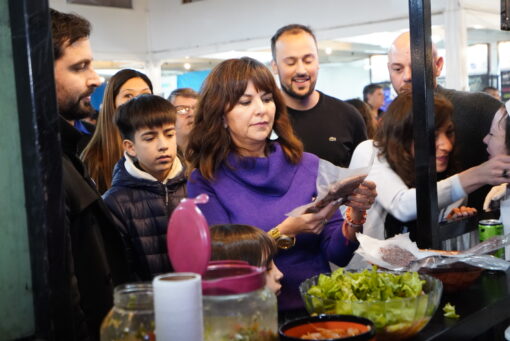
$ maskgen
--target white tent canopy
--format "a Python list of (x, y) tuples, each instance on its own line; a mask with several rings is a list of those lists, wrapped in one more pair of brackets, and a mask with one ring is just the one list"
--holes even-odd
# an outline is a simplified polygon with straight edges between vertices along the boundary
[[(375, 33), (388, 33), (385, 39), (380, 39), (377, 44), (382, 48), (387, 48), (395, 35), (409, 27), (408, 0), (387, 0), (383, 1), (363, 0), (352, 1), (342, 0), (323, 0), (312, 2), (305, 0), (267, 0), (251, 1), (229, 0), (205, 0), (183, 4), (181, 0), (133, 0), (133, 9), (127, 9), (69, 4), (64, 0), (50, 0), (50, 5), (58, 10), (75, 12), (89, 19), (93, 25), (92, 44), (96, 60), (126, 60), (142, 62), (153, 79), (159, 78), (159, 66), (167, 60), (189, 56), (195, 57), (233, 50), (268, 49), (270, 44), (270, 38), (279, 27), (291, 23), (300, 23), (312, 26), (319, 40), (341, 40)], [(499, 29), (500, 19), (500, 0), (431, 0), (432, 25), (444, 26), (444, 44), (447, 59), (459, 60), (465, 56), (467, 28), (478, 28)], [(465, 88), (467, 81), (466, 63), (447, 63), (446, 83), (451, 87), (459, 89)]]

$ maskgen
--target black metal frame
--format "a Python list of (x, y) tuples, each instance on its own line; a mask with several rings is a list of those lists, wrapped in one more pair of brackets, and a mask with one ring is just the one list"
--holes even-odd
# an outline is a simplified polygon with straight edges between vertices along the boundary
[(413, 103), (415, 154), (417, 215), (417, 243), (420, 248), (429, 248), (440, 249), (442, 241), (458, 236), (476, 229), (480, 215), (459, 221), (446, 223), (439, 223), (439, 214), (437, 192), (437, 179), (435, 167), (435, 128), (434, 105), (434, 87), (433, 62), (431, 36), (431, 21), (430, 0), (409, 0), (409, 9), (411, 44)]
[(438, 221), (437, 180), (435, 166), (435, 130), (433, 80), (431, 33), (431, 13), (430, 0), (409, 0), (409, 9), (411, 45), (413, 101), (414, 137), (415, 153), (416, 187), (417, 203), (417, 242), (420, 248), (439, 248), (440, 244), (438, 229)]
[(40, 339), (49, 340), (53, 339), (52, 322), (52, 298), (59, 293), (53, 292), (54, 285), (52, 273), (62, 270), (63, 259), (59, 258), (58, 249), (50, 247), (56, 244), (55, 240), (63, 237), (61, 230), (64, 224), (61, 152), (59, 137), (57, 106), (55, 93), (52, 44), (48, 1), (9, 0), (9, 13), (12, 35), (13, 56), (16, 84), (16, 90), (20, 130), (27, 219), (30, 250), (34, 301), (35, 329), (32, 339)]
[(509, 31), (510, 29), (510, 0), (502, 0), (500, 1), (501, 15), (501, 30), (504, 30)]

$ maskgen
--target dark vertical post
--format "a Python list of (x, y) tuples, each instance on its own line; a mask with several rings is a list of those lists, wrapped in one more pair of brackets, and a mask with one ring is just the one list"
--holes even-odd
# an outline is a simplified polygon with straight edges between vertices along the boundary
[(510, 30), (510, 0), (500, 0), (501, 18), (501, 30), (508, 31)]
[(439, 248), (438, 229), (438, 210), (435, 163), (435, 127), (433, 91), (434, 87), (433, 78), (431, 38), (431, 13), (430, 0), (409, 0), (410, 35), (411, 39), (412, 78), (413, 96), (413, 108), (416, 180), (417, 202), (417, 243), (420, 248)]
[(56, 104), (49, 8), (47, 0), (34, 1), (28, 0), (9, 0), (9, 9), (11, 25), (13, 54), (22, 154), (23, 173), (25, 188), (26, 208), (32, 269), (34, 295), (35, 337), (47, 340), (52, 340), (52, 304), (54, 297), (58, 295), (54, 281), (54, 274), (63, 271), (63, 251), (59, 246), (63, 237), (64, 215), (63, 205), (61, 151), (59, 142), (57, 104)]

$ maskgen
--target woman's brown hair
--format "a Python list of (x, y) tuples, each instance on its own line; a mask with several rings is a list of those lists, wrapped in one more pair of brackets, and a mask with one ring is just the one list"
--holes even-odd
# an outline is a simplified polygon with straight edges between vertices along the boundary
[[(380, 156), (385, 157), (391, 167), (400, 177), (408, 187), (415, 187), (416, 179), (414, 156), (413, 148), (414, 142), (412, 93), (408, 92), (404, 92), (397, 96), (392, 102), (385, 113), (378, 127), (374, 140), (374, 145), (380, 149)], [(441, 128), (452, 122), (453, 106), (445, 97), (439, 94), (435, 94), (434, 99), (435, 127), (436, 131)], [(449, 175), (453, 174), (455, 169), (453, 153), (451, 152), (446, 173)]]
[(124, 83), (133, 78), (141, 78), (148, 85), (152, 94), (153, 88), (150, 79), (144, 74), (138, 71), (130, 69), (124, 69), (119, 71), (111, 77), (105, 89), (103, 101), (101, 106), (95, 131), (89, 143), (81, 154), (81, 158), (88, 170), (90, 176), (95, 182), (100, 193), (103, 193), (111, 187), (112, 173), (115, 165), (121, 158), (123, 154), (122, 139), (118, 129), (114, 122), (114, 117), (116, 110), (115, 103), (115, 99)]
[(375, 120), (374, 120), (370, 111), (370, 108), (368, 104), (360, 99), (355, 98), (344, 101), (354, 106), (359, 112), (363, 118), (366, 126), (367, 132), (367, 136), (369, 139), (373, 139), (375, 134), (376, 128)]
[[(230, 133), (224, 126), (224, 117), (226, 113), (232, 110), (246, 90), (249, 81), (252, 81), (257, 90), (272, 94), (276, 109), (273, 130), (278, 136), (278, 140), (287, 159), (292, 163), (298, 163), (302, 157), (303, 149), (302, 144), (294, 134), (288, 116), (283, 98), (269, 69), (261, 63), (251, 58), (243, 57), (244, 58), (226, 60), (215, 67), (207, 77), (200, 92), (200, 97), (195, 115), (194, 127), (190, 134), (185, 158), (191, 165), (190, 170), (197, 168), (206, 179), (213, 180), (216, 169), (227, 159), (228, 153), (237, 152), (237, 148), (230, 138)], [(266, 146), (266, 154), (268, 153), (269, 143)]]
[(270, 264), (277, 252), (277, 248), (274, 240), (270, 237), (262, 230), (249, 225), (233, 224), (225, 224), (223, 225), (214, 225), (210, 227), (212, 251), (211, 260), (240, 260), (245, 261), (254, 266), (270, 268)]

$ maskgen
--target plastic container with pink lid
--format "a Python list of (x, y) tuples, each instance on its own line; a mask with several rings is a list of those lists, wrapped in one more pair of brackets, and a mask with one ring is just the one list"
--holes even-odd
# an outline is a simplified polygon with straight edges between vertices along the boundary
[(204, 320), (204, 341), (241, 340), (255, 340), (266, 341), (278, 340), (277, 301), (274, 293), (265, 288), (265, 269), (249, 265), (241, 261), (210, 261), (211, 253), (211, 242), (208, 223), (196, 204), (206, 203), (208, 199), (207, 195), (203, 194), (193, 199), (184, 199), (174, 211), (169, 222), (167, 234), (167, 241), (170, 259), (176, 272), (193, 272), (202, 275), (203, 308)]

